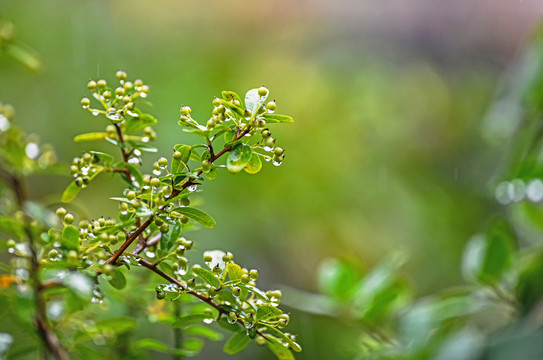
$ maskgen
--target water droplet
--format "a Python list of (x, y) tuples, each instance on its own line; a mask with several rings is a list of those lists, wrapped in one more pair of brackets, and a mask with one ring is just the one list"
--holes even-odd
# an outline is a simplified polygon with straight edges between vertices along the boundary
[(543, 201), (543, 181), (540, 179), (534, 179), (529, 182), (527, 186), (526, 193), (527, 198), (531, 201), (536, 203), (541, 201), (542, 199)]
[(213, 323), (214, 319), (212, 318), (207, 318), (203, 320), (204, 323), (209, 324)]
[(152, 258), (154, 258), (156, 256), (154, 252), (147, 250), (145, 253), (147, 257)]
[(146, 98), (147, 96), (147, 94), (143, 92), (141, 92), (140, 95), (141, 98)]
[(131, 111), (132, 110), (127, 110), (127, 112), (130, 116), (135, 117), (139, 117), (139, 114), (136, 113)]
[(275, 113), (275, 110), (269, 110), (268, 108), (268, 113), (271, 114)]
[(227, 317), (227, 319), (228, 323), (232, 324), (236, 323), (237, 319), (233, 318), (235, 319), (231, 319)]
[(280, 164), (282, 163), (274, 160), (273, 163), (273, 165), (278, 166), (282, 165)]
[(129, 164), (135, 165), (139, 165), (140, 163), (140, 162), (139, 158), (135, 157), (131, 157), (128, 161)]
[(506, 205), (512, 201), (514, 190), (513, 186), (510, 182), (506, 181), (504, 181), (497, 185), (495, 191), (495, 197), (498, 202), (502, 205)]
[(193, 192), (197, 190), (197, 185), (192, 185), (187, 188), (187, 189), (189, 192)]
[(270, 162), (271, 160), (271, 158), (269, 157), (264, 157), (264, 159), (266, 162)]
[(271, 152), (273, 149), (273, 147), (266, 146), (265, 145), (263, 149), (268, 152)]
[(103, 300), (96, 297), (92, 297), (91, 300), (92, 303), (97, 304), (102, 304), (103, 302)]
[(9, 248), (8, 251), (8, 253), (13, 254), (15, 251), (15, 249), (13, 248)]
[(246, 329), (250, 329), (254, 327), (254, 321), (245, 321), (245, 327)]
[(136, 156), (141, 156), (142, 154), (142, 152), (138, 149), (134, 149), (133, 154)]
[(92, 115), (95, 116), (97, 116), (101, 113), (97, 110), (93, 110), (95, 111), (92, 111)]
[(37, 144), (33, 142), (29, 142), (26, 146), (25, 148), (25, 152), (27, 157), (34, 160), (34, 159), (38, 158), (38, 157), (40, 153), (40, 149), (38, 145)]
[(154, 169), (153, 172), (154, 175), (159, 176), (161, 174), (161, 170), (157, 169)]
[(89, 105), (85, 105), (81, 107), (84, 109), (88, 109), (91, 107)]
[(112, 111), (108, 111), (110, 112), (106, 113), (106, 117), (111, 120), (115, 122), (119, 122), (125, 119), (124, 118), (124, 117), (117, 113), (118, 112)]
[(149, 142), (150, 141), (149, 137), (145, 136), (141, 138), (141, 141), (145, 143)]

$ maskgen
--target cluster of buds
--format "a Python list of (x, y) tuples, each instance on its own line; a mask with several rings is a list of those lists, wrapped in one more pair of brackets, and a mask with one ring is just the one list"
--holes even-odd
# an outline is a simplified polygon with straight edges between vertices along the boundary
[(72, 164), (70, 167), (70, 171), (72, 175), (75, 179), (75, 184), (79, 187), (85, 188), (89, 184), (91, 176), (97, 172), (96, 166), (95, 165), (96, 159), (94, 155), (88, 153), (84, 153), (81, 158), (77, 157), (73, 159)]
[[(227, 121), (233, 118), (231, 110), (226, 108), (216, 96), (213, 100), (213, 104), (212, 117), (207, 121), (206, 126), (208, 129), (212, 129), (216, 126), (221, 124), (225, 121)], [(237, 107), (240, 105), (238, 100), (233, 100), (231, 101), (235, 106), (234, 101), (238, 103)]]
[(127, 81), (127, 74), (122, 69), (116, 72), (116, 76), (119, 81), (120, 85), (114, 89), (108, 86), (106, 80), (102, 79), (96, 81), (90, 80), (87, 85), (88, 89), (93, 93), (94, 98), (100, 102), (104, 110), (91, 108), (91, 102), (89, 98), (85, 97), (80, 101), (83, 108), (88, 110), (94, 115), (105, 114), (108, 119), (114, 124), (123, 122), (126, 116), (138, 117), (139, 115), (135, 110), (137, 101), (141, 98), (146, 98), (149, 92), (149, 86), (145, 85), (141, 79), (138, 79), (133, 82)]
[(276, 140), (271, 136), (271, 132), (267, 129), (263, 129), (261, 133), (262, 139), (261, 143), (264, 150), (269, 152), (273, 152), (273, 156), (265, 159), (268, 160), (273, 160), (273, 164), (277, 166), (281, 164), (284, 159), (285, 155), (283, 149), (279, 147), (275, 147)]

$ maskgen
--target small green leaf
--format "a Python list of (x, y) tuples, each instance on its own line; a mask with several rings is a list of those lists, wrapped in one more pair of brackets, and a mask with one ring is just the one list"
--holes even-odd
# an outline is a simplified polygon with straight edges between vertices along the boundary
[(180, 236), (181, 230), (181, 226), (180, 222), (176, 222), (173, 226), (170, 226), (170, 228), (168, 232), (164, 234), (162, 234), (159, 243), (159, 248), (167, 252), (169, 252), (173, 247), (176, 243), (177, 238)]
[(114, 158), (114, 157), (106, 153), (94, 151), (89, 151), (90, 154), (92, 154), (98, 159), (99, 163), (107, 167), (110, 167), (113, 163), (115, 159)]
[(228, 157), (226, 164), (229, 171), (233, 173), (237, 173), (243, 169), (247, 165), (251, 159), (252, 153), (251, 146), (241, 143), (234, 146)]
[(229, 131), (225, 133), (224, 132), (224, 136), (225, 144), (227, 144), (231, 142), (236, 138), (237, 132), (236, 130), (232, 130), (234, 131)]
[(155, 339), (149, 338), (144, 338), (146, 339), (141, 339), (131, 342), (130, 346), (131, 346), (132, 349), (143, 349), (166, 353), (169, 352), (169, 347), (165, 344)]
[(269, 114), (269, 113), (264, 115), (264, 118), (267, 123), (290, 123), (294, 122), (293, 118), (289, 116), (285, 115), (277, 114)]
[(173, 210), (186, 216), (198, 222), (205, 227), (210, 228), (215, 228), (216, 224), (215, 220), (210, 216), (204, 212), (198, 209), (190, 207), (180, 207)]
[(194, 274), (203, 280), (210, 285), (215, 287), (219, 287), (220, 283), (216, 276), (210, 271), (206, 269), (199, 267), (193, 267), (191, 270), (193, 274)]
[(204, 171), (204, 176), (209, 180), (213, 180), (217, 178), (219, 173), (219, 171), (217, 167), (216, 166), (212, 166), (210, 170), (205, 172)]
[(498, 282), (503, 273), (510, 267), (516, 245), (516, 238), (512, 228), (505, 220), (498, 218), (492, 222), (486, 234), (480, 234), (473, 237), (466, 247), (463, 258), (463, 272), (465, 277), (469, 280), (474, 280), (486, 284), (493, 284)]
[[(77, 195), (82, 188), (76, 185), (74, 180), (68, 186), (63, 193), (61, 201), (64, 202), (69, 202), (73, 200)], [(89, 175), (89, 181), (93, 179), (104, 170), (100, 168), (94, 173)]]
[(176, 328), (184, 328), (192, 324), (197, 323), (209, 318), (209, 315), (203, 314), (191, 314), (182, 317), (177, 320), (171, 324), (171, 327)]
[(111, 285), (115, 288), (119, 290), (121, 290), (126, 287), (127, 282), (123, 272), (119, 268), (115, 268), (112, 274), (107, 277), (108, 280)]
[(338, 299), (349, 299), (356, 289), (360, 276), (356, 268), (349, 263), (335, 259), (326, 259), (321, 264), (319, 268), (318, 282), (321, 292)]
[(213, 341), (219, 341), (223, 339), (223, 334), (206, 327), (195, 325), (184, 330), (184, 334), (186, 335), (190, 335), (201, 336), (209, 339)]
[(93, 132), (91, 133), (86, 133), (78, 135), (74, 137), (74, 142), (94, 141), (106, 139), (109, 135), (105, 132)]
[(248, 336), (246, 330), (241, 331), (236, 333), (228, 340), (223, 349), (224, 352), (228, 354), (233, 355), (238, 353), (244, 349), (251, 343), (252, 339)]
[(295, 360), (295, 357), (287, 346), (285, 346), (274, 338), (269, 337), (269, 340), (271, 340), (266, 342), (266, 343), (268, 347), (274, 354), (279, 360)]
[(250, 160), (244, 168), (245, 171), (250, 174), (254, 174), (258, 173), (261, 169), (262, 167), (262, 163), (260, 157), (257, 153), (253, 152), (252, 153), (251, 158)]
[(171, 172), (174, 174), (181, 172), (186, 169), (188, 170), (187, 164), (191, 156), (191, 146), (179, 144), (174, 146), (174, 151), (178, 151), (182, 154), (180, 159), (178, 160), (174, 158), (172, 158), (171, 167)]
[(81, 187), (76, 185), (74, 181), (72, 181), (63, 193), (62, 198), (62, 202), (69, 202), (73, 200), (77, 195), (81, 189)]
[(238, 265), (234, 263), (227, 263), (226, 266), (226, 270), (230, 279), (231, 280), (235, 281), (239, 281), (241, 277), (244, 273), (241, 267)]
[(247, 110), (251, 111), (251, 113), (252, 113), (256, 112), (265, 101), (267, 97), (269, 92), (264, 96), (261, 97), (258, 93), (258, 89), (251, 89), (246, 93), (245, 98), (245, 106)]
[(236, 100), (240, 102), (241, 105), (241, 99), (237, 93), (230, 91), (222, 91), (221, 94), (224, 100), (229, 101)]
[(259, 306), (256, 313), (256, 317), (257, 321), (262, 320), (264, 320), (278, 316), (282, 314), (281, 310), (273, 306), (264, 304), (264, 305)]
[(290, 337), (285, 334), (279, 330), (273, 327), (268, 325), (264, 325), (267, 329), (269, 331), (276, 337), (285, 341), (289, 344), (290, 348), (296, 352), (301, 352), (302, 350), (301, 346), (290, 338)]
[(125, 124), (124, 131), (127, 134), (129, 134), (137, 132), (149, 126), (151, 126), (157, 123), (157, 120), (152, 116), (141, 112), (139, 117), (134, 117), (127, 119)]
[(243, 116), (244, 112), (243, 109), (237, 106), (232, 104), (231, 102), (221, 99), (221, 104), (223, 105), (227, 108), (231, 110), (235, 117), (237, 114), (238, 118), (242, 116)]
[(70, 225), (66, 225), (68, 226), (65, 226), (62, 232), (61, 241), (64, 247), (70, 250), (76, 250), (78, 249), (79, 241), (79, 233), (78, 229), (74, 226)]

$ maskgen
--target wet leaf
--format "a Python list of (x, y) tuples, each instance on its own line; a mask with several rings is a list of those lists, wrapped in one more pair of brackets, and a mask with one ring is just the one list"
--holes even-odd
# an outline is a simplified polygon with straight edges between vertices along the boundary
[(251, 159), (252, 153), (251, 147), (245, 144), (240, 143), (234, 146), (227, 159), (226, 165), (228, 170), (233, 173), (237, 173), (243, 169), (247, 165)]
[(244, 168), (245, 172), (249, 173), (250, 174), (255, 174), (259, 172), (261, 170), (262, 166), (262, 162), (259, 155), (257, 153), (253, 152), (249, 161), (247, 164)]
[(244, 349), (251, 343), (252, 339), (248, 336), (246, 330), (241, 331), (236, 333), (228, 340), (223, 349), (225, 353), (233, 355), (238, 353)]
[(198, 267), (193, 267), (191, 270), (193, 274), (194, 274), (211, 286), (218, 287), (220, 286), (220, 283), (216, 276), (210, 271), (209, 270)]
[(215, 220), (210, 216), (204, 212), (198, 209), (190, 207), (179, 207), (172, 210), (179, 213), (180, 213), (198, 222), (205, 227), (210, 228), (215, 228), (216, 224)]

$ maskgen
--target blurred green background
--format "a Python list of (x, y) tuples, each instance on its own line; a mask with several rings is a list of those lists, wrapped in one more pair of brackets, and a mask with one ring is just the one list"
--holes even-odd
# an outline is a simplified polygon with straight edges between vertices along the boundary
[[(317, 291), (316, 274), (320, 262), (332, 256), (349, 260), (367, 270), (391, 252), (400, 251), (409, 255), (404, 270), (418, 297), (460, 282), (460, 259), (463, 245), (480, 227), (496, 204), (492, 197), (491, 178), (502, 155), (501, 144), (483, 131), (482, 123), (506, 69), (520, 51), (543, 8), (537, 2), (457, 1), (429, 6), (425, 1), (314, 1), (185, 1), (0, 1), (0, 13), (18, 26), (18, 38), (38, 51), (46, 63), (38, 75), (27, 72), (9, 58), (0, 58), (0, 99), (17, 107), (17, 124), (55, 146), (62, 161), (68, 162), (90, 146), (71, 142), (76, 134), (104, 128), (105, 122), (82, 110), (78, 102), (87, 95), (87, 79), (112, 78), (117, 69), (125, 69), (130, 78), (140, 77), (151, 86), (149, 112), (158, 118), (158, 153), (169, 153), (173, 145), (198, 140), (177, 127), (179, 105), (191, 105), (195, 119), (207, 119), (212, 108), (211, 99), (225, 89), (240, 92), (265, 84), (278, 103), (278, 112), (294, 116), (295, 123), (271, 128), (278, 145), (286, 149), (286, 159), (281, 167), (266, 166), (258, 176), (221, 174), (217, 181), (205, 183), (201, 207), (218, 221), (217, 229), (191, 233), (200, 251), (217, 248), (234, 252), (237, 262), (260, 269), (262, 288), (286, 285), (309, 291)], [(353, 338), (348, 325), (332, 318), (311, 316), (294, 311), (289, 331), (298, 334), (303, 350), (298, 359), (327, 359), (350, 358)], [(110, 178), (102, 177), (81, 194), (77, 202), (92, 217), (115, 215), (117, 203), (108, 200), (122, 184), (110, 187)], [(68, 178), (32, 179), (30, 189), (35, 196), (58, 192), (68, 184)], [(253, 346), (240, 359), (268, 358), (272, 355)], [(221, 344), (212, 344), (199, 356), (203, 359), (220, 356)], [(46, 202), (59, 202), (58, 198), (45, 196)], [(99, 144), (98, 149), (108, 149), (109, 144)]]

